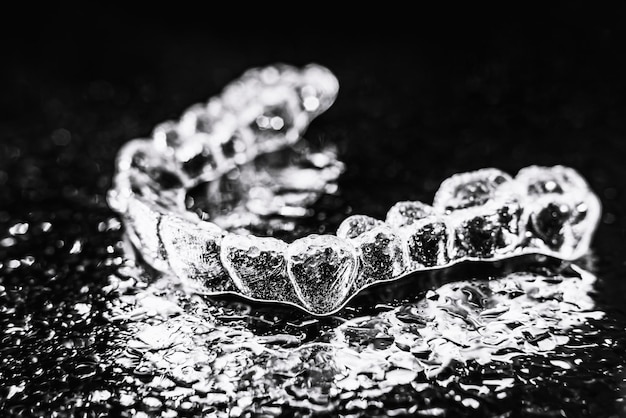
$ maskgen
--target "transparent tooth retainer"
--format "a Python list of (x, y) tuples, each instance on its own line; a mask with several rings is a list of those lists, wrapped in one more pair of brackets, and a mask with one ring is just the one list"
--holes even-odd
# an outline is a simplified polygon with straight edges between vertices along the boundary
[(156, 127), (151, 139), (129, 141), (118, 154), (117, 171), (108, 199), (111, 207), (121, 215), (132, 243), (146, 261), (159, 270), (171, 272), (203, 294), (236, 293), (252, 300), (291, 304), (318, 316), (336, 312), (361, 290), (379, 282), (395, 280), (414, 272), (444, 268), (466, 260), (497, 261), (525, 254), (541, 254), (572, 261), (587, 252), (601, 213), (600, 201), (577, 171), (563, 166), (522, 168), (514, 178), (494, 167), (455, 175), (443, 181), (431, 204), (404, 200), (390, 208), (384, 221), (363, 215), (351, 215), (340, 224), (335, 235), (312, 234), (289, 242), (276, 238), (287, 232), (293, 234), (299, 218), (305, 218), (322, 195), (335, 193), (343, 165), (331, 147), (311, 151), (300, 139), (309, 123), (332, 105), (338, 90), (338, 81), (328, 69), (312, 64), (300, 70), (284, 64), (251, 70), (225, 88), (221, 95), (205, 104), (192, 106), (178, 121), (168, 121)]

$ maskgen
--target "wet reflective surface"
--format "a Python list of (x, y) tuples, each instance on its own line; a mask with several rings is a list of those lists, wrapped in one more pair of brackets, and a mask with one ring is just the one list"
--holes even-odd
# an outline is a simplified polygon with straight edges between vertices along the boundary
[[(422, 415), (427, 416), (504, 416), (515, 413), (552, 417), (601, 407), (603, 412), (620, 410), (626, 337), (624, 316), (596, 302), (597, 270), (591, 256), (571, 264), (544, 257), (527, 256), (498, 263), (467, 263), (438, 271), (411, 275), (398, 282), (373, 286), (351, 301), (346, 308), (331, 317), (315, 318), (289, 305), (250, 303), (238, 297), (207, 297), (184, 287), (176, 277), (157, 272), (136, 256), (118, 220), (101, 206), (76, 229), (74, 213), (62, 211), (58, 213), (9, 225), (2, 240), (2, 365), (3, 409), (12, 414), (26, 416), (55, 413), (73, 416), (82, 412), (165, 417), (214, 414), (218, 416), (282, 416), (286, 414), (370, 416)], [(246, 199), (230, 199), (226, 205), (237, 213), (246, 213)], [(206, 211), (221, 214), (223, 201), (206, 202)], [(321, 199), (334, 200), (337, 208), (345, 207), (340, 192)], [(291, 231), (315, 232), (310, 219)], [(97, 240), (98, 246), (82, 235), (87, 228)], [(240, 188), (232, 178), (225, 180), (235, 189)]]
[[(372, 295), (361, 298), (367, 312), (351, 309), (335, 318), (315, 319), (260, 307), (251, 307), (238, 301), (215, 301), (187, 295), (171, 278), (160, 278), (148, 284), (148, 278), (134, 267), (123, 267), (124, 276), (114, 278), (107, 289), (118, 297), (112, 300), (109, 318), (113, 323), (124, 324), (125, 332), (118, 337), (119, 346), (113, 356), (113, 371), (126, 376), (130, 386), (126, 398), (137, 409), (166, 411), (184, 406), (196, 412), (227, 411), (230, 415), (261, 414), (275, 417), (286, 411), (315, 412), (367, 415), (447, 414), (456, 409), (478, 414), (510, 411), (520, 391), (536, 388), (546, 379), (566, 379), (567, 375), (590, 366), (585, 352), (596, 345), (605, 313), (596, 309), (590, 294), (596, 279), (591, 273), (555, 266), (535, 268), (536, 272), (499, 273), (490, 279), (456, 280), (469, 272), (448, 273), (439, 277), (412, 277), (384, 292), (405, 296), (401, 301), (389, 301), (374, 308), (367, 304), (376, 300)], [(525, 412), (540, 412), (539, 405), (527, 405)], [(420, 292), (414, 280), (428, 281)], [(575, 397), (582, 388), (568, 387)]]
[[(100, 236), (111, 239), (111, 246), (96, 249), (79, 240), (42, 246), (43, 253), (6, 261), (3, 265), (3, 316), (2, 357), (3, 409), (16, 415), (31, 416), (52, 411), (74, 416), (82, 411), (107, 412), (129, 416), (183, 416), (215, 412), (219, 416), (277, 416), (290, 412), (306, 415), (320, 413), (391, 416), (411, 414), (484, 416), (520, 412), (543, 417), (601, 408), (603, 412), (620, 410), (625, 343), (623, 316), (604, 310), (593, 300), (598, 278), (583, 268), (549, 260), (529, 258), (498, 265), (465, 265), (427, 275), (415, 275), (398, 282), (370, 289), (339, 314), (329, 318), (313, 318), (293, 308), (257, 304), (252, 306), (237, 298), (206, 298), (189, 292), (174, 278), (146, 270), (140, 261), (131, 259), (118, 240), (121, 225), (113, 218), (96, 224)], [(13, 251), (31, 240), (45, 240), (56, 224), (32, 223), (15, 224), (3, 242), (4, 252)], [(46, 252), (67, 251), (65, 266), (46, 265)], [(100, 253), (98, 265), (82, 262), (91, 252)], [(90, 278), (102, 280), (97, 288)]]
[[(398, 200), (431, 200), (439, 181), (452, 173), (494, 165), (512, 172), (530, 164), (566, 164), (579, 170), (602, 199), (604, 215), (589, 256), (573, 265), (532, 258), (497, 264), (463, 264), (444, 272), (411, 276), (400, 282), (371, 288), (336, 315), (320, 320), (292, 308), (247, 303), (239, 298), (206, 298), (188, 293), (176, 280), (148, 270), (124, 243), (122, 225), (105, 203), (117, 148), (128, 139), (148, 134), (155, 123), (210, 95), (244, 69), (266, 59), (256, 44), (238, 45), (246, 59), (234, 57), (229, 48), (210, 43), (215, 56), (230, 64), (220, 67), (206, 57), (207, 41), (186, 43), (186, 53), (177, 41), (160, 38), (159, 47), (146, 47), (148, 52), (188, 70), (152, 65), (146, 69), (131, 59), (138, 43), (130, 41), (123, 81), (107, 74), (69, 70), (80, 64), (66, 55), (65, 76), (44, 75), (39, 66), (49, 54), (33, 52), (33, 63), (13, 64), (12, 86), (26, 86), (3, 114), (13, 117), (0, 127), (0, 416), (17, 416), (324, 416), (626, 416), (624, 394), (626, 338), (623, 220), (625, 168), (618, 157), (623, 154), (624, 106), (607, 93), (624, 84), (620, 77), (598, 77), (598, 65), (623, 70), (623, 61), (613, 62), (598, 45), (615, 48), (616, 36), (592, 29), (575, 44), (586, 53), (580, 61), (548, 36), (537, 37), (538, 53), (556, 63), (540, 70), (521, 65), (506, 36), (489, 37), (491, 48), (501, 53), (485, 56), (480, 66), (465, 69), (458, 57), (420, 49), (421, 71), (404, 65), (410, 45), (395, 50), (389, 45), (336, 49), (318, 57), (344, 81), (337, 105), (314, 125), (307, 136), (313, 142), (337, 143), (347, 167), (336, 196), (319, 202), (316, 211), (326, 215), (298, 221), (293, 231), (311, 232), (320, 225), (331, 230), (350, 212), (382, 217), (389, 206)], [(300, 56), (285, 46), (280, 56), (309, 62), (311, 56)]]

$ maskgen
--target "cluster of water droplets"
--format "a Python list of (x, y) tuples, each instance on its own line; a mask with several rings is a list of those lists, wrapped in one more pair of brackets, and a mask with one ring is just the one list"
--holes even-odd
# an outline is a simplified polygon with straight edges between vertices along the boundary
[[(367, 315), (348, 311), (344, 318), (332, 317), (322, 320), (281, 310), (259, 310), (235, 300), (210, 300), (181, 290), (177, 280), (161, 275), (151, 282), (139, 269), (129, 266), (125, 278), (115, 277), (105, 290), (113, 296), (108, 314), (110, 320), (124, 325), (126, 331), (119, 336), (112, 358), (119, 373), (130, 373), (128, 392), (121, 394), (128, 406), (139, 410), (158, 411), (164, 416), (177, 416), (175, 412), (214, 414), (218, 416), (281, 416), (288, 411), (304, 414), (407, 415), (415, 414), (440, 415), (452, 410), (489, 411), (489, 398), (503, 402), (529, 383), (512, 370), (533, 358), (545, 358), (555, 369), (570, 370), (580, 364), (574, 354), (589, 345), (571, 337), (571, 330), (583, 327), (589, 322), (603, 318), (604, 314), (596, 310), (591, 295), (596, 278), (582, 269), (553, 266), (539, 273), (530, 271), (502, 274), (489, 279), (453, 280), (412, 296), (410, 301), (381, 308)], [(555, 353), (564, 348), (571, 353), (564, 356)]]

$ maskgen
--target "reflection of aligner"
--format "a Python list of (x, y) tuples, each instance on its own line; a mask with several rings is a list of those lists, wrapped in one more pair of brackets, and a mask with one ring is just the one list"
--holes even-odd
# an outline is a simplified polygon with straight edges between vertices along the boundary
[(331, 344), (335, 349), (337, 363), (350, 365), (345, 371), (351, 379), (377, 365), (394, 365), (394, 362), (403, 364), (402, 368), (415, 374), (423, 370), (429, 378), (436, 375), (453, 362), (464, 364), (471, 360), (477, 360), (482, 364), (494, 361), (509, 361), (514, 357), (549, 352), (568, 342), (568, 337), (563, 335), (563, 331), (603, 316), (603, 311), (596, 311), (591, 294), (596, 277), (581, 268), (564, 269), (557, 266), (549, 268), (544, 274), (536, 274), (523, 270), (486, 279), (484, 275), (473, 279), (434, 284), (427, 295), (412, 303), (407, 303), (387, 311), (358, 317), (344, 322), (333, 330)]
[[(574, 170), (564, 167), (526, 167), (514, 178), (499, 170), (491, 168), (455, 175), (444, 181), (435, 196), (433, 206), (418, 202), (399, 202), (390, 209), (384, 222), (364, 215), (351, 216), (337, 229), (337, 235), (311, 235), (287, 244), (276, 239), (251, 236), (241, 239), (185, 209), (185, 194), (188, 189), (201, 183), (214, 180), (260, 155), (291, 145), (304, 131), (309, 122), (331, 105), (337, 92), (337, 81), (327, 69), (311, 65), (300, 71), (286, 65), (252, 70), (226, 88), (221, 97), (209, 101), (206, 106), (194, 106), (183, 115), (180, 122), (168, 122), (155, 128), (153, 140), (133, 140), (119, 152), (114, 186), (108, 197), (112, 207), (123, 215), (131, 239), (147, 260), (159, 269), (170, 270), (186, 282), (193, 283), (208, 294), (237, 293), (250, 299), (289, 303), (319, 315), (334, 313), (362, 289), (376, 283), (397, 279), (414, 272), (442, 268), (468, 260), (495, 261), (523, 254), (543, 254), (570, 260), (580, 257), (587, 251), (600, 214), (600, 204), (583, 179)], [(320, 153), (310, 160), (323, 178), (322, 184), (332, 183), (341, 173), (341, 163)], [(286, 206), (284, 199), (265, 200), (279, 209)], [(298, 184), (302, 180), (286, 177), (286, 183)], [(262, 284), (256, 281), (258, 277), (269, 277)]]

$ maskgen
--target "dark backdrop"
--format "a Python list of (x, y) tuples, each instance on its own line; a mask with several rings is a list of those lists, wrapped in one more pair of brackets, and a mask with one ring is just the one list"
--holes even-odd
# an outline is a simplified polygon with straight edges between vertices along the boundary
[(148, 135), (155, 123), (179, 116), (188, 105), (207, 99), (248, 68), (281, 61), (299, 66), (313, 61), (329, 67), (340, 80), (340, 93), (335, 106), (309, 129), (308, 138), (340, 142), (349, 169), (343, 179), (345, 199), (359, 212), (380, 216), (397, 199), (421, 199), (429, 203), (440, 180), (455, 172), (493, 166), (513, 173), (523, 166), (563, 164), (579, 169), (602, 199), (605, 214), (593, 247), (617, 276), (624, 271), (624, 216), (626, 100), (626, 31), (620, 22), (625, 10), (591, 10), (575, 3), (547, 9), (495, 9), (425, 10), (413, 17), (398, 10), (390, 17), (379, 16), (385, 25), (352, 18), (353, 28), (321, 6), (287, 18), (273, 15), (271, 9), (259, 9), (257, 19), (238, 19), (235, 11), (207, 14), (184, 7), (138, 13), (112, 8), (84, 12), (65, 9), (44, 10), (35, 17), (17, 13), (15, 22), (8, 21), (2, 41), (0, 112), (1, 203), (4, 215), (18, 218), (31, 210), (62, 203), (71, 188), (100, 196), (109, 185), (114, 155), (120, 145), (131, 138)]
[[(238, 18), (236, 12), (210, 13), (175, 5), (156, 14), (129, 14), (127, 10), (110, 8), (81, 13), (64, 10), (40, 10), (35, 20), (30, 13), (6, 14), (0, 54), (0, 233), (5, 237), (9, 228), (19, 222), (34, 224), (49, 221), (56, 227), (54, 240), (31, 229), (17, 244), (0, 247), (0, 263), (6, 270), (11, 261), (33, 256), (37, 271), (26, 274), (4, 271), (1, 286), (22, 289), (4, 300), (5, 325), (21, 315), (42, 311), (48, 303), (59, 307), (69, 295), (79, 295), (84, 285), (99, 287), (106, 277), (102, 272), (86, 278), (79, 272), (95, 268), (117, 236), (97, 235), (100, 221), (111, 216), (103, 197), (110, 184), (115, 154), (120, 145), (132, 138), (146, 136), (157, 122), (176, 117), (189, 105), (207, 99), (248, 68), (281, 61), (299, 66), (313, 61), (326, 66), (338, 76), (341, 88), (336, 104), (308, 130), (310, 139), (338, 142), (348, 169), (341, 181), (343, 195), (356, 212), (381, 217), (394, 201), (416, 199), (430, 202), (438, 183), (451, 173), (491, 166), (513, 173), (527, 165), (565, 164), (579, 170), (602, 199), (604, 213), (593, 246), (601, 281), (599, 298), (618, 309), (624, 299), (626, 262), (624, 232), (626, 191), (626, 35), (623, 24), (624, 10), (591, 11), (570, 3), (549, 10), (508, 10), (492, 20), (485, 11), (462, 10), (452, 17), (446, 9), (412, 16), (402, 11), (369, 24), (353, 16), (346, 20), (327, 18), (333, 9), (316, 10), (312, 16), (278, 17), (269, 8), (259, 9), (254, 25)], [(82, 256), (73, 258), (60, 249), (80, 238), (84, 241)], [(27, 356), (31, 346), (27, 340), (18, 348)], [(3, 339), (6, 351), (16, 341)], [(45, 276), (52, 268), (58, 281)], [(44, 322), (41, 329), (55, 326)]]

